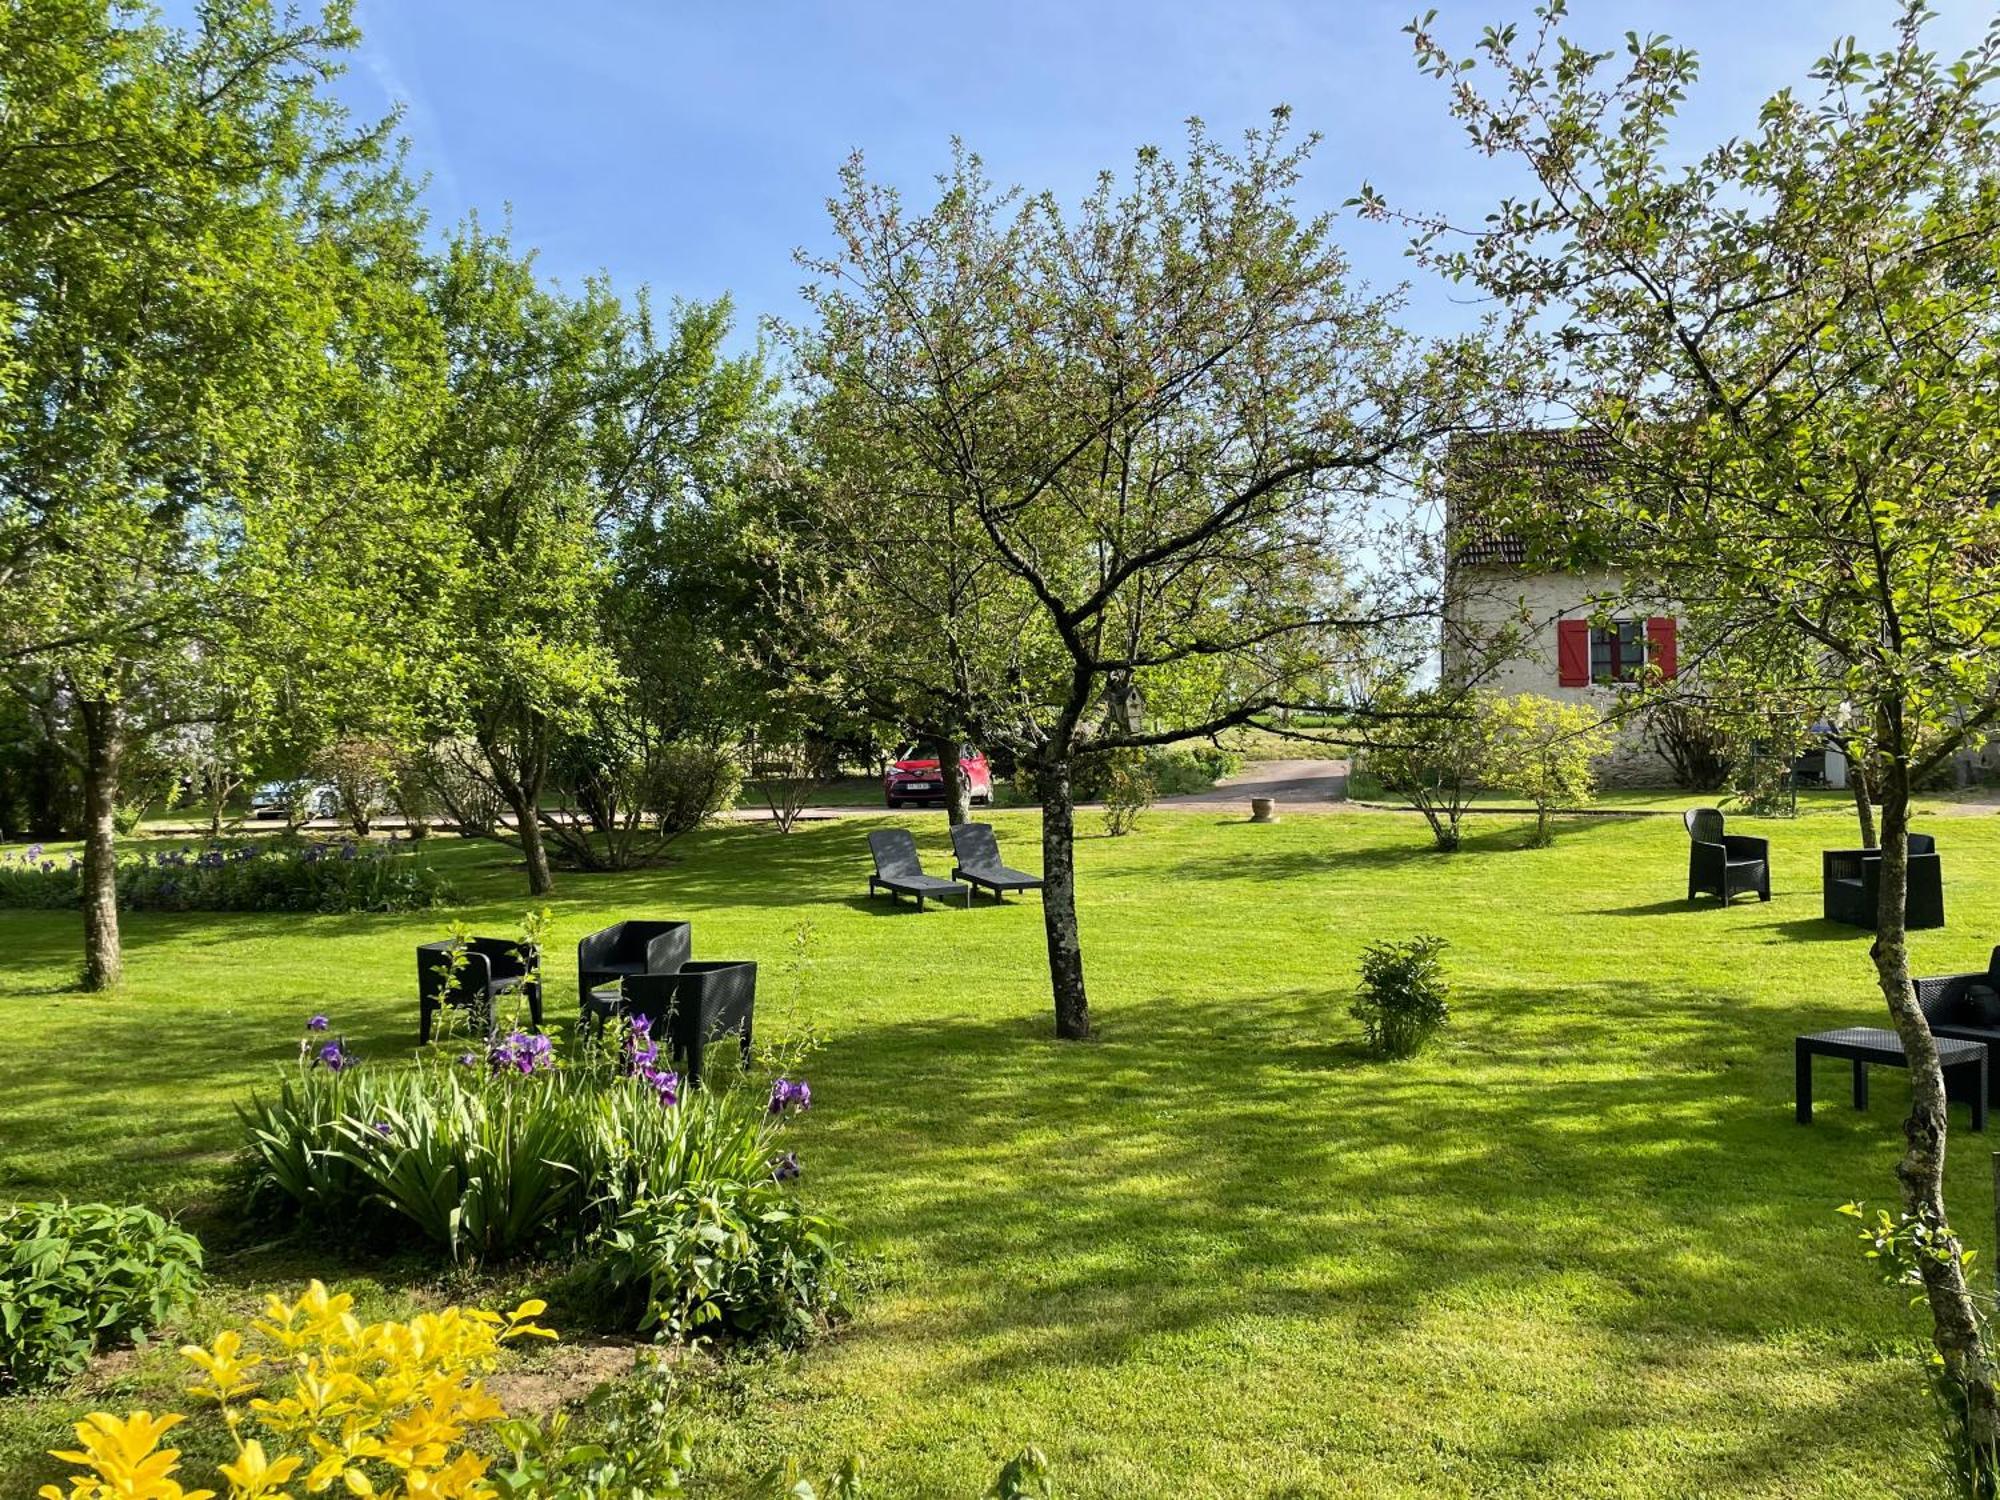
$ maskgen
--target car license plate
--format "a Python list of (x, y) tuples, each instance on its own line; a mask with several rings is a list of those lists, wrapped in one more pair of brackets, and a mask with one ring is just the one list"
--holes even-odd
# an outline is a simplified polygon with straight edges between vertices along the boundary
[(931, 782), (920, 782), (915, 781), (905, 783), (902, 789), (909, 792), (927, 792), (937, 790), (939, 784)]

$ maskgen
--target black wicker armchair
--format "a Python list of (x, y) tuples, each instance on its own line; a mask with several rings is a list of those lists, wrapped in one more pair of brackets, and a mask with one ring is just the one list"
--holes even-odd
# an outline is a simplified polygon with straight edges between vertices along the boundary
[(615, 992), (624, 977), (648, 973), (675, 973), (687, 963), (691, 952), (691, 927), (688, 921), (633, 919), (621, 921), (581, 939), (578, 946), (578, 971), (581, 1009), (586, 1018), (605, 1007), (593, 1004), (593, 993), (606, 990)]
[[(1878, 925), (1880, 850), (1823, 850), (1823, 915), (1828, 921), (1872, 929)], [(1908, 833), (1906, 927), (1913, 929), (1942, 927), (1945, 922), (1940, 861), (1932, 835)]]
[(1042, 889), (1042, 879), (1008, 866), (1002, 861), (993, 827), (982, 823), (966, 823), (952, 828), (950, 832), (956, 863), (951, 873), (952, 879), (965, 882), (976, 889), (983, 887), (991, 890), (996, 900), (1003, 900), (1006, 892)]
[(1697, 808), (1684, 813), (1684, 823), (1691, 839), (1687, 893), (1690, 902), (1700, 894), (1718, 895), (1725, 905), (1738, 893), (1755, 892), (1763, 902), (1770, 901), (1768, 840), (1758, 837), (1726, 834), (1723, 814), (1715, 808)]
[(528, 1003), (532, 1024), (539, 1028), (542, 1022), (539, 950), (509, 939), (473, 937), (462, 944), (451, 938), (417, 945), (417, 963), (420, 1010), (420, 1045), (430, 1042), (436, 1012), (447, 1005), (469, 1011), (477, 1034), (490, 1039), (496, 1027), (498, 999), (516, 993)]
[(752, 1046), (757, 965), (754, 961), (688, 961), (675, 973), (647, 973), (627, 976), (622, 980), (620, 1010), (627, 1015), (644, 1015), (653, 1022), (653, 1036), (665, 1043), (672, 1058), (683, 1066), (689, 1085), (698, 1084), (703, 1070), (705, 1049), (710, 1041), (729, 1032), (736, 1032), (743, 1060), (748, 1063)]
[[(1918, 978), (1914, 980), (1915, 994), (1935, 1036), (1943, 1038), (1984, 1042), (1995, 1055), (2000, 1056), (2000, 946), (1992, 950), (1988, 971)], [(2000, 1070), (1989, 1069), (1989, 1102), (2000, 1103)], [(1946, 1083), (1952, 1098), (1963, 1097), (1958, 1081), (1948, 1074)]]

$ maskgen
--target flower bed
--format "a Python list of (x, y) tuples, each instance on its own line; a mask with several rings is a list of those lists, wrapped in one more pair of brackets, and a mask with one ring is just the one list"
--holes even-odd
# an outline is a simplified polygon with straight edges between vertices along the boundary
[(845, 1300), (844, 1253), (835, 1226), (798, 1203), (798, 1153), (778, 1148), (784, 1125), (811, 1105), (804, 1080), (691, 1089), (669, 1068), (645, 1024), (613, 1025), (564, 1056), (539, 1033), (517, 1031), (455, 1057), (436, 1047), (407, 1067), (368, 1066), (315, 1015), (301, 1044), (298, 1071), (243, 1109), (245, 1207), (384, 1245), (427, 1248), (441, 1260), (479, 1264), (559, 1252), (577, 1261), (579, 1281), (614, 1323), (680, 1335), (701, 1331), (790, 1339), (804, 1334)]
[[(381, 845), (344, 842), (262, 845), (254, 843), (132, 852), (118, 858), (116, 880), (120, 907), (128, 910), (179, 911), (403, 912), (431, 908), (454, 899), (449, 883), (422, 858)], [(77, 855), (49, 855), (40, 844), (15, 855), (0, 855), (0, 908), (72, 909), (81, 906), (82, 868)]]

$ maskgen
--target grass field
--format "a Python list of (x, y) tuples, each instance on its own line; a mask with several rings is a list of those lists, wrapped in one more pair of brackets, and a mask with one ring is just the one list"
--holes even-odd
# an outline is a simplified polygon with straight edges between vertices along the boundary
[[(1149, 815), (1132, 837), (1081, 844), (1083, 931), (1099, 1040), (1052, 1042), (1036, 900), (920, 914), (862, 900), (867, 828), (903, 822), (936, 862), (946, 848), (940, 817), (715, 828), (687, 841), (672, 868), (561, 881), (551, 951), (619, 914), (692, 917), (696, 956), (763, 960), (763, 1003), (780, 1025), (783, 962), (801, 920), (817, 932), (805, 1011), (828, 1039), (811, 1072), (817, 1107), (798, 1130), (808, 1189), (880, 1256), (876, 1284), (845, 1331), (802, 1355), (704, 1364), (686, 1394), (707, 1461), (699, 1493), (723, 1495), (788, 1451), (822, 1469), (853, 1451), (881, 1496), (976, 1496), (1001, 1457), (1032, 1440), (1050, 1453), (1064, 1496), (1875, 1496), (1919, 1491), (1933, 1424), (1917, 1363), (1920, 1317), (1872, 1280), (1839, 1203), (1891, 1200), (1903, 1085), (1879, 1075), (1871, 1114), (1848, 1109), (1839, 1065), (1825, 1065), (1815, 1125), (1792, 1123), (1790, 1037), (1805, 1029), (1880, 1022), (1862, 935), (1818, 920), (1818, 848), (1852, 843), (1850, 820), (1830, 812), (1756, 826), (1774, 840), (1776, 901), (1689, 909), (1678, 818), (1575, 819), (1548, 851), (1521, 850), (1525, 820), (1484, 815), (1457, 857), (1429, 855), (1420, 822), (1384, 813), (1299, 816), (1261, 827), (1208, 811)], [(412, 943), (441, 931), (443, 917), (129, 917), (129, 985), (113, 999), (76, 994), (73, 915), (0, 912), (0, 1196), (134, 1199), (182, 1211), (220, 1244), (218, 1308), (317, 1269), (388, 1300), (443, 1294), (406, 1276), (237, 1243), (212, 1216), (238, 1101), (293, 1056), (301, 1017), (325, 1009), (365, 1057), (392, 1060), (415, 1043)], [(1381, 1065), (1360, 1054), (1346, 1008), (1362, 943), (1424, 930), (1446, 935), (1457, 989), (1449, 1033), (1419, 1060)], [(1938, 819), (1951, 927), (1912, 939), (1919, 973), (1981, 967), (2000, 929), (2000, 818)], [(0, 1402), (0, 1494), (26, 1494), (56, 1471), (34, 1457), (91, 1403), (160, 1404), (162, 1361), (148, 1356), (58, 1396)], [(434, 839), (476, 926), (511, 930), (527, 901), (503, 851)], [(1984, 1139), (1955, 1134), (1953, 1211), (1990, 1265), (1992, 1204)], [(1002, 841), (1034, 863), (1033, 815), (998, 813)]]

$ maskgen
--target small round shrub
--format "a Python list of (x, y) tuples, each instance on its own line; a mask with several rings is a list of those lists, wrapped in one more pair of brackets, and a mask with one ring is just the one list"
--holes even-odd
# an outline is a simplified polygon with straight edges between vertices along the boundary
[(1436, 935), (1420, 935), (1405, 942), (1372, 942), (1364, 951), (1359, 989), (1350, 1013), (1363, 1024), (1365, 1043), (1370, 1051), (1381, 1057), (1400, 1058), (1414, 1055), (1447, 1022), (1449, 986), (1444, 975), (1441, 954), (1449, 943)]

